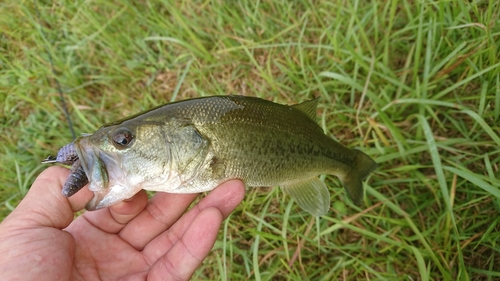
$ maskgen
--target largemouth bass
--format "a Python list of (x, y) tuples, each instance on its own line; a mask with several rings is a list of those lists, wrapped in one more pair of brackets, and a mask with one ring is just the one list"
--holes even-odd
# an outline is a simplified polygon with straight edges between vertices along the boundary
[(363, 198), (363, 181), (377, 166), (373, 160), (361, 151), (348, 148), (326, 136), (321, 128), (314, 120), (316, 116), (317, 99), (291, 106), (278, 104), (258, 98), (239, 96), (214, 96), (175, 102), (103, 126), (93, 134), (82, 136), (60, 150), (56, 158), (47, 158), (46, 163), (64, 163), (73, 165), (71, 174), (63, 189), (63, 194), (69, 197), (89, 182), (89, 190), (94, 191), (94, 197), (86, 206), (86, 210), (94, 210), (110, 206), (132, 196), (142, 189), (174, 193), (197, 193), (211, 190), (223, 182), (232, 179), (240, 179), (248, 186), (279, 186), (297, 202), (301, 208), (316, 216), (324, 215), (330, 207), (330, 195), (326, 185), (317, 177), (322, 174), (332, 174), (339, 178), (353, 202), (359, 205)]

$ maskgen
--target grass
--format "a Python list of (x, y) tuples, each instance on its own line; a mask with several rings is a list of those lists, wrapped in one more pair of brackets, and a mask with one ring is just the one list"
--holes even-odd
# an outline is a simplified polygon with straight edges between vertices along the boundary
[[(332, 194), (332, 208), (327, 216), (315, 218), (304, 212), (277, 188), (260, 188), (249, 190), (244, 201), (225, 223), (213, 251), (193, 279), (239, 280), (500, 280), (500, 20), (500, 4), (496, 1), (412, 1), (408, 0), (372, 1), (169, 1), (19, 1), (7, 0), (0, 4), (0, 131), (0, 217), (5, 217), (23, 196), (43, 166), (39, 162), (72, 139), (61, 105), (56, 82), (61, 84), (77, 134), (92, 132), (102, 124), (169, 101), (208, 95), (243, 94), (291, 104), (320, 96), (319, 121), (328, 135), (351, 147), (359, 147), (379, 162), (379, 168), (366, 182), (365, 207), (353, 206), (334, 177), (323, 177)], [(51, 69), (49, 55), (53, 58), (55, 73)]]

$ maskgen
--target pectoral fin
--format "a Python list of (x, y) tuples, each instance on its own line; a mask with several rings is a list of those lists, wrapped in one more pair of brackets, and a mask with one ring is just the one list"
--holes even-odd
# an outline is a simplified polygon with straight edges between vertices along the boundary
[(315, 216), (321, 216), (325, 214), (328, 210), (330, 206), (330, 195), (328, 190), (325, 184), (318, 178), (313, 178), (291, 184), (281, 186), (282, 190), (293, 198), (301, 208)]

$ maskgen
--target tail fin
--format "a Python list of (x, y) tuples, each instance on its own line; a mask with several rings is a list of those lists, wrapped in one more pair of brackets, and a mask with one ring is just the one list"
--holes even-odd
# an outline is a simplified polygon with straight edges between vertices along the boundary
[(378, 167), (374, 160), (364, 153), (357, 150), (353, 150), (357, 153), (355, 162), (351, 168), (341, 180), (347, 192), (352, 200), (356, 205), (360, 205), (362, 202), (364, 193), (363, 192), (363, 186), (362, 181), (373, 171)]

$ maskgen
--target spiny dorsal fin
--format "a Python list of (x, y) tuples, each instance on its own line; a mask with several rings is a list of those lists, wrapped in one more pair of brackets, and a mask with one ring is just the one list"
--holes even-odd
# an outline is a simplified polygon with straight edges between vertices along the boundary
[(319, 97), (308, 101), (307, 101), (294, 105), (292, 105), (292, 107), (301, 111), (307, 115), (310, 118), (314, 120), (316, 120), (317, 117), (316, 112), (319, 99)]

